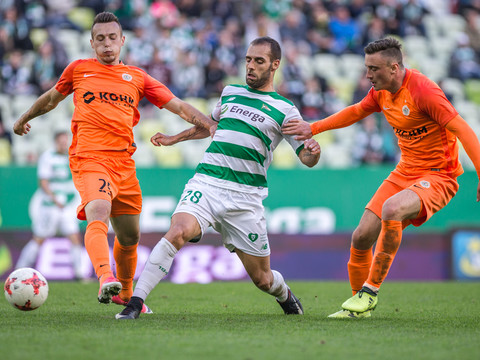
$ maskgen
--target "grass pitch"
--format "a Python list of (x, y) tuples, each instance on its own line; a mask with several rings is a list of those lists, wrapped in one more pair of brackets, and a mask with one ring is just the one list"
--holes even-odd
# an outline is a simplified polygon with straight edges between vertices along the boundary
[(480, 283), (396, 283), (387, 281), (382, 287), (377, 308), (370, 319), (354, 320), (333, 320), (325, 317), (340, 309), (341, 303), (350, 296), (349, 285), (344, 282), (288, 282), (294, 292), (301, 299), (305, 312), (305, 316), (285, 316), (272, 297), (256, 289), (253, 284), (244, 282), (221, 282), (204, 285), (198, 284), (177, 285), (166, 282), (160, 283), (146, 301), (156, 314), (142, 316), (137, 321), (116, 321), (113, 316), (123, 308), (117, 305), (99, 305), (96, 300), (99, 285), (51, 281), (49, 297), (43, 307), (31, 312), (21, 312), (10, 306), (4, 298), (0, 302), (0, 351), (2, 359), (141, 359), (242, 359), (381, 359), (480, 359)]

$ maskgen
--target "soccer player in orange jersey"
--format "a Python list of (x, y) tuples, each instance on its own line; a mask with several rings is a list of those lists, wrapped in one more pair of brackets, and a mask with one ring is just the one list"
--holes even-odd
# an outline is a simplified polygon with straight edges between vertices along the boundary
[[(192, 106), (174, 96), (169, 89), (139, 68), (123, 64), (120, 60), (120, 52), (125, 40), (120, 23), (114, 13), (104, 12), (96, 16), (92, 25), (90, 42), (95, 54), (95, 58), (74, 61), (68, 65), (56, 85), (38, 98), (28, 111), (19, 118), (14, 125), (14, 133), (25, 136), (31, 129), (30, 120), (55, 108), (59, 102), (72, 93), (75, 109), (71, 124), (73, 137), (69, 152), (71, 169), (75, 185), (83, 200), (77, 211), (77, 217), (88, 222), (85, 235), (85, 246), (100, 282), (98, 301), (104, 303), (126, 304), (131, 296), (137, 260), (137, 247), (140, 235), (139, 220), (142, 203), (141, 189), (136, 174), (135, 164), (131, 156), (136, 150), (132, 129), (139, 121), (138, 103), (144, 97), (160, 108), (164, 108), (193, 124), (206, 128), (213, 134), (216, 124)], [(116, 279), (113, 274), (110, 264), (107, 235), (109, 220), (116, 234), (113, 252), (116, 265)]]
[[(306, 139), (324, 131), (349, 126), (373, 113), (382, 111), (397, 136), (401, 155), (399, 163), (379, 188), (367, 205), (359, 224), (353, 233), (348, 268), (350, 282), (354, 296), (343, 303), (342, 310), (329, 316), (333, 318), (348, 318), (369, 317), (376, 305), (379, 288), (386, 277), (401, 241), (402, 231), (408, 225), (420, 226), (450, 201), (458, 190), (457, 177), (464, 172), (458, 158), (458, 138), (472, 161), (480, 179), (480, 143), (474, 132), (446, 98), (439, 86), (418, 71), (404, 68), (402, 61), (401, 44), (392, 37), (369, 43), (365, 48), (366, 76), (373, 86), (363, 100), (340, 111), (323, 120), (310, 124), (303, 121), (292, 121), (283, 126), (283, 133), (296, 135), (298, 140)], [(480, 202), (480, 182), (476, 194), (476, 200)], [(372, 257), (372, 247), (376, 241), (375, 251)]]

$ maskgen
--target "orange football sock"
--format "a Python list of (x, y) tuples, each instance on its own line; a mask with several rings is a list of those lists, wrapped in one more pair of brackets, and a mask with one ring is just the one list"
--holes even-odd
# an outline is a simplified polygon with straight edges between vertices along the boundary
[(349, 277), (353, 295), (355, 295), (362, 287), (368, 277), (372, 261), (372, 248), (365, 250), (360, 250), (353, 247), (353, 244), (350, 249), (350, 258), (347, 265)]
[(107, 235), (108, 227), (105, 223), (99, 220), (95, 220), (87, 225), (85, 236), (85, 246), (97, 276), (100, 279), (102, 275), (107, 274), (111, 275), (112, 273), (110, 265), (110, 261), (108, 241)]
[(386, 277), (388, 273), (394, 258), (400, 245), (402, 236), (402, 222), (393, 220), (382, 220), (382, 227), (376, 246), (371, 267), (370, 269), (369, 276), (366, 282), (369, 285), (373, 286), (378, 289)]
[(133, 293), (133, 280), (135, 273), (137, 262), (137, 248), (138, 244), (133, 245), (129, 246), (124, 246), (119, 243), (116, 236), (113, 249), (113, 253), (116, 265), (116, 273), (117, 279), (122, 283), (122, 289), (119, 295), (121, 299), (125, 301), (129, 301)]

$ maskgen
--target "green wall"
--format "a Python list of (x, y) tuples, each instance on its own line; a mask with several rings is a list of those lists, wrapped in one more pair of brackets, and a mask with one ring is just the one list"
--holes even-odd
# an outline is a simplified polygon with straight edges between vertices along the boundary
[[(286, 220), (297, 213), (298, 222), (309, 222), (314, 225), (318, 217), (307, 215), (316, 214), (315, 209), (326, 210), (334, 215), (333, 232), (349, 232), (353, 230), (361, 217), (365, 205), (381, 182), (390, 172), (391, 168), (374, 167), (343, 170), (309, 169), (295, 170), (270, 170), (268, 176), (270, 196), (263, 202), (275, 217), (277, 223), (282, 224), (281, 213)], [(6, 230), (29, 229), (30, 223), (28, 216), (28, 202), (37, 185), (35, 167), (0, 167), (0, 194), (1, 228)], [(443, 232), (453, 227), (480, 226), (480, 204), (475, 201), (478, 182), (475, 172), (467, 172), (459, 178), (460, 190), (449, 205), (418, 230), (426, 232)], [(144, 198), (154, 201), (153, 197), (168, 198), (175, 203), (182, 191), (185, 183), (194, 173), (194, 169), (138, 169), (138, 176), (142, 187)], [(308, 224), (300, 224), (302, 231), (308, 233)], [(170, 210), (166, 209), (164, 215), (169, 217)], [(297, 229), (294, 224), (292, 229)]]

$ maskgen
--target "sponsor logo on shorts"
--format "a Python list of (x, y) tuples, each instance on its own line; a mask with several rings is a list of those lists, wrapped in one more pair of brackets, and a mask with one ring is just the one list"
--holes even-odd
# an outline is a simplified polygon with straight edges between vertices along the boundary
[(248, 237), (251, 242), (255, 242), (258, 238), (259, 237), (258, 234), (254, 233), (250, 233), (249, 235), (248, 233)]
[(430, 183), (427, 181), (422, 180), (424, 181), (420, 181), (420, 185), (423, 187), (428, 189), (430, 187)]
[(262, 250), (266, 250), (268, 248), (268, 244), (264, 244), (262, 247)]

